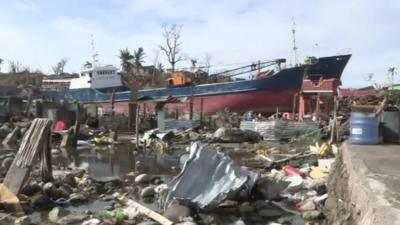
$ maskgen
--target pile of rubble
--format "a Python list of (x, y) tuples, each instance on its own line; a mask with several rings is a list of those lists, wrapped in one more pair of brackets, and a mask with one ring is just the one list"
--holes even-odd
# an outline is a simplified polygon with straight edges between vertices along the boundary
[(383, 101), (385, 97), (385, 93), (383, 92), (381, 93), (377, 93), (376, 95), (358, 96), (347, 96), (339, 98), (338, 110), (338, 114), (347, 118), (349, 118), (352, 109), (350, 108), (354, 105), (378, 105)]
[[(334, 159), (337, 149), (325, 143), (320, 145), (297, 147), (264, 141), (263, 135), (256, 131), (222, 127), (215, 131), (204, 129), (170, 130), (163, 132), (156, 129), (147, 132), (138, 140), (131, 138), (140, 148), (130, 150), (136, 154), (170, 154), (180, 158), (181, 164), (174, 178), (165, 180), (156, 174), (140, 173), (140, 170), (129, 172), (124, 179), (117, 177), (90, 177), (87, 171), (69, 166), (61, 167), (53, 163), (52, 169), (53, 179), (49, 181), (43, 181), (43, 168), (39, 165), (33, 166), (28, 177), (13, 203), (20, 206), (18, 211), (10, 213), (6, 207), (3, 212), (7, 216), (0, 219), (7, 224), (33, 224), (29, 217), (20, 215), (40, 211), (46, 215), (44, 220), (52, 224), (84, 224), (88, 225), (105, 224), (233, 224), (297, 224), (300, 220), (310, 224), (318, 224), (323, 222), (326, 212), (324, 204), (328, 198), (326, 183), (330, 166)], [(91, 149), (94, 145), (110, 145), (118, 143), (116, 133), (103, 130), (95, 131), (81, 126), (79, 135), (87, 140), (78, 140), (78, 148), (84, 145)], [(14, 160), (15, 152), (4, 152), (0, 156), (0, 177), (5, 177)], [(51, 157), (64, 156), (68, 158), (68, 153), (59, 146), (63, 138), (58, 135), (67, 135), (59, 132), (53, 134)], [(71, 206), (77, 207), (87, 205), (96, 201), (101, 201), (106, 203), (102, 210), (86, 210), (78, 211), (70, 210)], [(4, 132), (3, 139), (16, 129), (7, 124), (0, 127)], [(4, 200), (4, 193), (8, 192), (0, 189), (0, 198)], [(23, 127), (24, 132), (20, 132), (19, 140), (28, 127)]]

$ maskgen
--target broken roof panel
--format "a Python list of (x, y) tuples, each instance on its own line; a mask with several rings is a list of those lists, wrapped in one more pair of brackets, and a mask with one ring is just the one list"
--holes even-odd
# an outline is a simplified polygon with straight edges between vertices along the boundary
[(161, 196), (160, 201), (161, 205), (165, 210), (171, 204), (173, 200), (188, 200), (203, 209), (210, 209), (216, 206), (230, 195), (243, 190), (250, 192), (258, 176), (258, 175), (243, 169), (236, 165), (230, 157), (218, 152), (209, 145), (197, 142), (192, 145), (190, 155), (183, 168), (180, 174), (167, 184), (168, 189)]

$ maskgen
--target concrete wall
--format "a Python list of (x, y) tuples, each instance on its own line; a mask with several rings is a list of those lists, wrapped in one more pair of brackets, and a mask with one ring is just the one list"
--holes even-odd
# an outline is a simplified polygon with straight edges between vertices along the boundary
[(329, 212), (328, 215), (329, 224), (338, 225), (391, 225), (400, 223), (400, 207), (398, 189), (400, 180), (399, 172), (400, 146), (392, 145), (352, 145), (344, 143), (341, 148), (340, 153), (335, 162), (332, 169), (328, 184), (329, 190), (329, 197), (325, 204)]

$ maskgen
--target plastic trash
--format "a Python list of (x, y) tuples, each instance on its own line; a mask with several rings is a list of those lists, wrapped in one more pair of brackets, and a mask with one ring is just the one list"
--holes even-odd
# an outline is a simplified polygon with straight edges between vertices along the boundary
[(315, 210), (316, 208), (316, 203), (312, 200), (307, 200), (301, 203), (299, 203), (295, 206), (300, 210), (298, 211), (308, 211)]
[(299, 191), (302, 187), (303, 183), (303, 178), (301, 176), (297, 175), (292, 175), (294, 176), (289, 176), (285, 178), (284, 177), (284, 181), (288, 182), (289, 184), (287, 188), (286, 189), (287, 192), (295, 192)]
[(289, 165), (284, 167), (284, 171), (286, 176), (304, 176), (304, 173), (298, 169), (292, 166)]
[(139, 210), (138, 212), (137, 208), (133, 207), (129, 207), (125, 208), (123, 212), (124, 212), (125, 218), (131, 220), (138, 216), (139, 214)]
[(111, 219), (115, 218), (118, 222), (123, 222), (125, 219), (125, 215), (123, 211), (114, 211), (102, 210), (99, 212), (99, 216), (104, 219)]

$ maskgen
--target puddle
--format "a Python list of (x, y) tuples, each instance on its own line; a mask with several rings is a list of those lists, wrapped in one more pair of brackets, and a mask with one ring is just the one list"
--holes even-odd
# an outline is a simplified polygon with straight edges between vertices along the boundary
[(127, 142), (116, 145), (111, 145), (99, 147), (95, 147), (86, 150), (72, 149), (67, 150), (68, 154), (68, 158), (67, 158), (61, 154), (53, 157), (53, 164), (62, 167), (67, 167), (85, 169), (91, 177), (105, 177), (116, 176), (124, 179), (126, 174), (135, 171), (142, 173), (146, 173), (160, 175), (173, 175), (175, 172), (172, 167), (179, 168), (179, 157), (177, 156), (154, 154), (146, 154), (140, 153), (135, 155), (133, 152), (134, 147), (132, 143)]
[[(60, 153), (52, 155), (52, 163), (55, 167), (62, 168), (76, 168), (85, 169), (90, 177), (118, 177), (125, 180), (127, 174), (131, 172), (146, 173), (159, 176), (164, 182), (168, 182), (173, 176), (179, 172), (179, 156), (174, 156), (166, 154), (142, 153), (134, 154), (134, 144), (127, 141), (120, 144), (103, 146), (99, 147), (97, 145), (87, 149), (71, 149), (65, 150)], [(89, 210), (95, 214), (112, 204), (110, 201), (96, 200), (85, 204), (77, 206), (72, 205), (64, 207), (73, 213), (75, 212), (80, 214), (85, 211)], [(42, 210), (30, 214), (31, 221), (38, 224), (42, 224), (48, 222), (48, 214), (49, 210)], [(137, 195), (134, 200), (154, 210), (159, 210), (155, 201), (144, 201)], [(17, 147), (6, 147), (2, 146), (0, 150), (7, 153), (16, 152)]]

